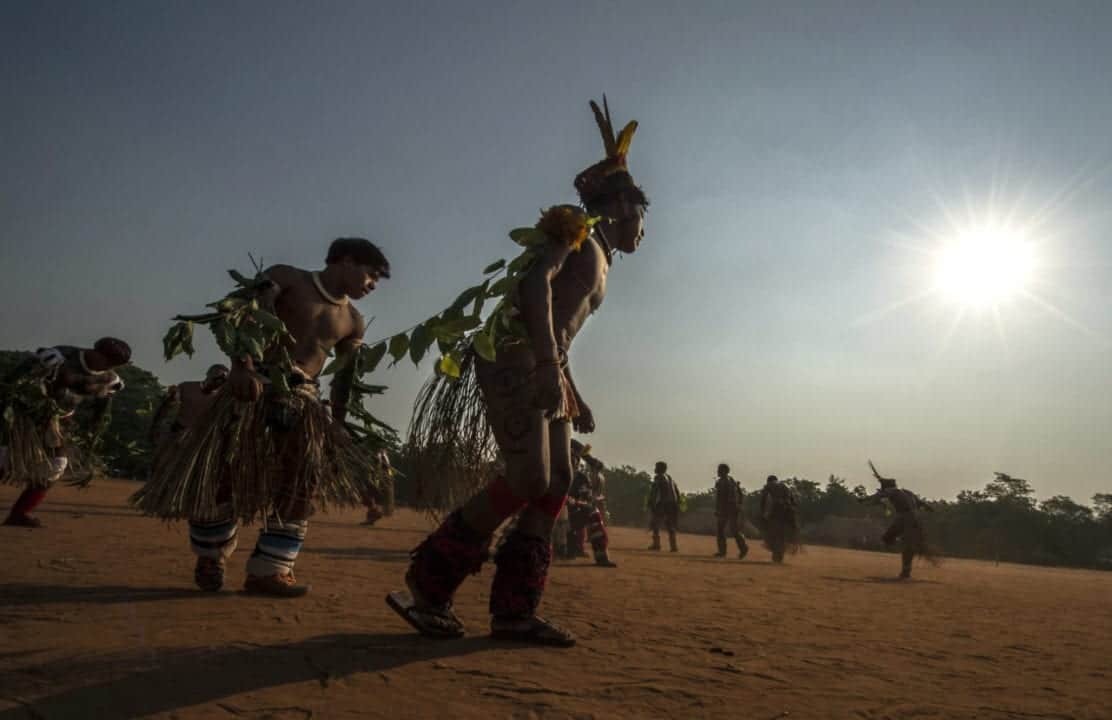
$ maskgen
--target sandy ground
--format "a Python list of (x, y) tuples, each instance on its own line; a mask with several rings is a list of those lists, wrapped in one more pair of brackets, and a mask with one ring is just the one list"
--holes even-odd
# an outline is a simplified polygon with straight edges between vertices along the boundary
[[(612, 532), (617, 571), (597, 568), (583, 560), (555, 565), (543, 611), (577, 633), (581, 643), (571, 650), (528, 648), (492, 642), (486, 636), (486, 599), (492, 567), (465, 583), (457, 604), (472, 633), (460, 641), (433, 641), (417, 636), (383, 604), (385, 593), (400, 586), (408, 552), (428, 529), (424, 519), (406, 511), (368, 530), (355, 512), (316, 517), (298, 568), (314, 592), (299, 601), (259, 600), (238, 593), (254, 533), (246, 530), (229, 572), (229, 590), (209, 596), (193, 589), (185, 526), (168, 526), (137, 516), (123, 505), (132, 484), (106, 481), (85, 492), (59, 487), (40, 511), (45, 530), (0, 528), (5, 555), (0, 574), (0, 718), (345, 718), (593, 717), (878, 718), (1111, 718), (1112, 707), (1112, 574), (949, 560), (941, 568), (920, 567), (913, 583), (894, 582), (896, 556), (811, 547), (784, 566), (771, 565), (766, 550), (755, 547), (748, 561), (712, 559), (713, 537), (682, 536), (679, 554), (647, 552), (647, 533), (625, 528)], [(0, 500), (6, 510), (17, 493), (2, 486)]]

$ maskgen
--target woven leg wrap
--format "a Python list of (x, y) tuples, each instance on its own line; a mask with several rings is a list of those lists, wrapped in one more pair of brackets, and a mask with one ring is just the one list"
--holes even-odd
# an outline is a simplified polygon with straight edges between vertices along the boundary
[(196, 519), (190, 520), (189, 527), (191, 549), (196, 556), (214, 559), (226, 559), (232, 555), (237, 546), (238, 524), (235, 518), (231, 516), (231, 504), (221, 507), (213, 519)]
[(551, 544), (546, 540), (515, 531), (504, 541), (495, 558), (497, 569), (492, 586), (489, 607), (491, 613), (495, 618), (504, 619), (522, 618), (533, 616), (541, 600), (546, 583), (552, 553)]
[(255, 549), (247, 563), (247, 574), (259, 577), (266, 577), (291, 573), (304, 541), (307, 528), (307, 521), (287, 522), (271, 517), (261, 531)]
[(606, 551), (608, 547), (608, 534), (600, 511), (595, 510), (592, 514), (589, 523), (589, 536), (592, 547), (596, 552), (601, 551)]
[(468, 575), (477, 574), (489, 556), (491, 537), (484, 537), (467, 526), (463, 521), (461, 512), (457, 510), (447, 517), (440, 527), (425, 539), (411, 554), (412, 560), (409, 572), (417, 590), (425, 601), (433, 605), (443, 605), (451, 602), (455, 592)]

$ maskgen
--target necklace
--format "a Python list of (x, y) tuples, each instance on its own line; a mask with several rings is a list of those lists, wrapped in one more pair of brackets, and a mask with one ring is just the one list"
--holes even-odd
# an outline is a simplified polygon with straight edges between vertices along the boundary
[(349, 299), (345, 294), (338, 299), (329, 293), (324, 287), (319, 275), (319, 272), (312, 272), (311, 275), (314, 285), (321, 296), (327, 301), (336, 305), (346, 305)]

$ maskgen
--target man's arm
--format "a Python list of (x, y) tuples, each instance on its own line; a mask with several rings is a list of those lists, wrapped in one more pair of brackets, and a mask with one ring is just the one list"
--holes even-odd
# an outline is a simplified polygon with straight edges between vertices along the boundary
[(525, 323), (536, 361), (537, 395), (536, 401), (540, 408), (549, 412), (558, 411), (562, 400), (562, 388), (559, 347), (556, 341), (552, 318), (552, 297), (551, 280), (559, 272), (572, 249), (562, 243), (550, 242), (545, 245), (540, 257), (534, 263), (518, 286), (522, 318)]
[(569, 364), (564, 367), (564, 373), (570, 386), (579, 411), (578, 415), (573, 421), (573, 429), (581, 433), (592, 433), (595, 429), (595, 421), (592, 410), (583, 399), (574, 381)]
[(112, 399), (110, 395), (96, 397), (93, 401), (92, 412), (89, 423), (90, 435), (94, 442), (98, 441), (111, 423), (111, 416), (110, 411)]
[(356, 355), (361, 343), (361, 337), (353, 339), (349, 338), (336, 347), (336, 358), (341, 364), (341, 369), (337, 371), (333, 378), (330, 389), (330, 399), (333, 418), (338, 422), (343, 423), (346, 418), (351, 395), (352, 386), (355, 379), (356, 361)]

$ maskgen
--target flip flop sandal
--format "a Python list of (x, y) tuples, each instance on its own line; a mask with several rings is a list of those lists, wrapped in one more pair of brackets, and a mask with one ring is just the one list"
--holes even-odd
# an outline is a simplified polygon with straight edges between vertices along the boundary
[(423, 608), (417, 605), (410, 592), (402, 590), (389, 593), (386, 599), (387, 604), (415, 629), (424, 636), (437, 638), (458, 638), (464, 636), (464, 625), (451, 609), (450, 605), (443, 608)]

